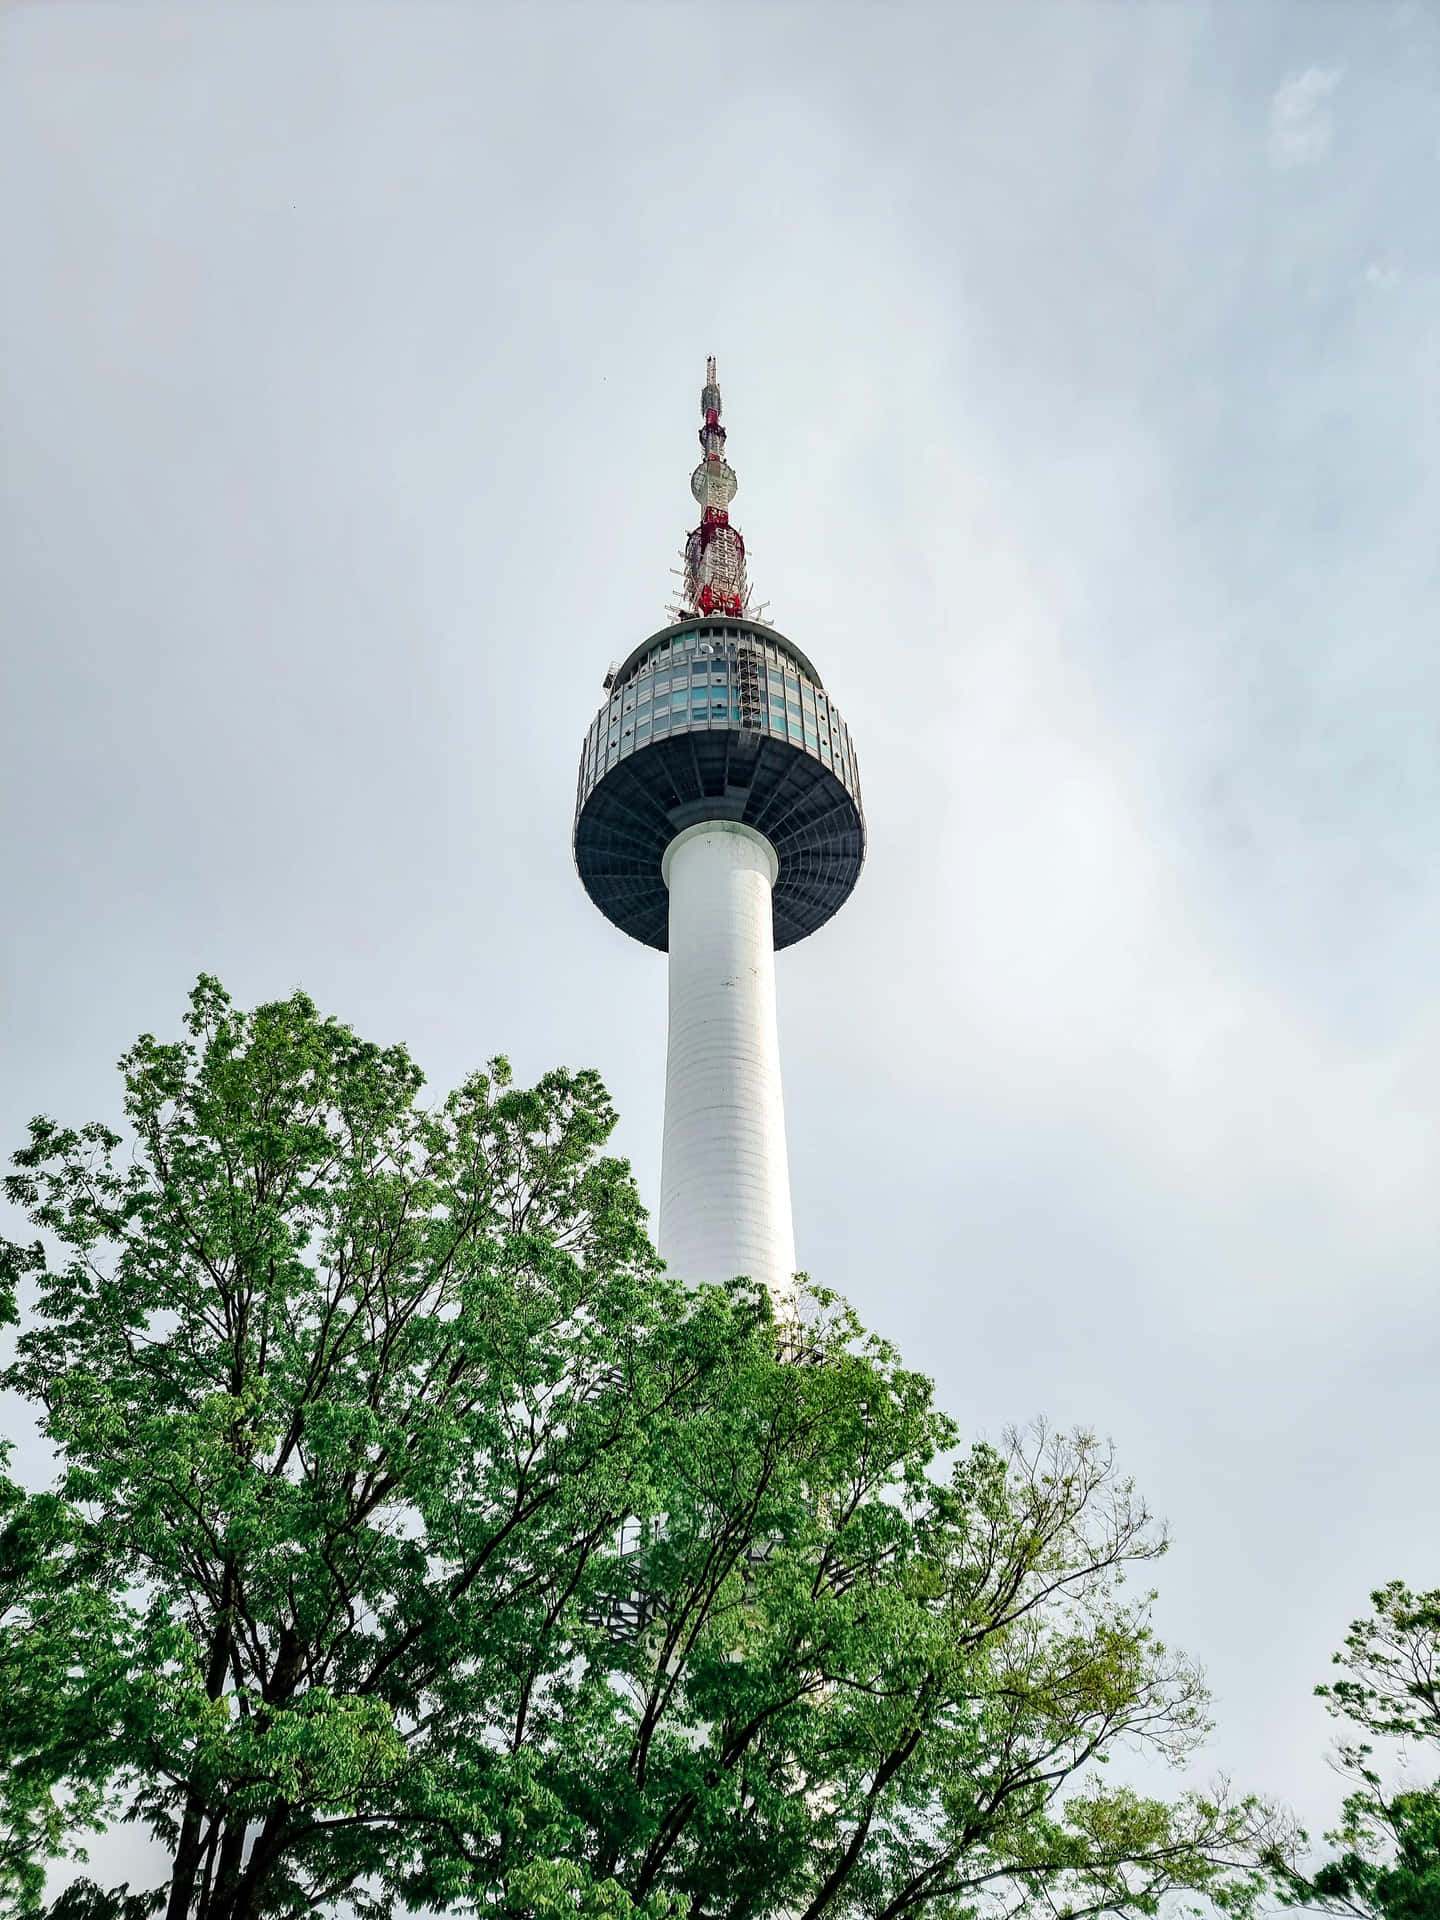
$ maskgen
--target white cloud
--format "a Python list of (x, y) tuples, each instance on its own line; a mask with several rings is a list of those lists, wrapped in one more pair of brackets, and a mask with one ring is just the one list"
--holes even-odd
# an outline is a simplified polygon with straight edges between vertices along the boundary
[(1311, 67), (1283, 82), (1273, 95), (1270, 112), (1269, 155), (1274, 167), (1287, 169), (1319, 162), (1329, 147), (1334, 130), (1328, 103), (1341, 78), (1340, 70)]

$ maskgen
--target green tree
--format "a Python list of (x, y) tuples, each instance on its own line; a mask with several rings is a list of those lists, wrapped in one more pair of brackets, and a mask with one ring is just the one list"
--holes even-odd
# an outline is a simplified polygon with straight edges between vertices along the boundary
[(1375, 1762), (1375, 1738), (1399, 1743), (1402, 1753), (1440, 1748), (1440, 1589), (1417, 1593), (1396, 1580), (1370, 1594), (1373, 1614), (1352, 1623), (1343, 1648), (1333, 1658), (1346, 1676), (1315, 1691), (1362, 1736), (1342, 1743), (1338, 1758), (1357, 1787), (1343, 1802), (1340, 1826), (1324, 1837), (1339, 1851), (1312, 1873), (1301, 1870), (1292, 1858), (1278, 1857), (1274, 1864), (1282, 1898), (1289, 1904), (1376, 1920), (1440, 1920), (1440, 1778), (1427, 1785), (1389, 1789)]
[[(14, 1748), (16, 1769), (89, 1795), (50, 1798), (40, 1823), (121, 1815), (144, 1822), (169, 1851), (166, 1920), (431, 1909), (528, 1915), (868, 1916), (1144, 1913), (1177, 1888), (1242, 1909), (1255, 1899), (1271, 1816), (1222, 1792), (1160, 1801), (1101, 1786), (1101, 1764), (1124, 1742), (1184, 1758), (1204, 1732), (1205, 1693), (1194, 1670), (1161, 1647), (1123, 1581), (1163, 1552), (1164, 1537), (1094, 1441), (1035, 1432), (936, 1469), (957, 1439), (922, 1379), (821, 1292), (784, 1326), (745, 1284), (686, 1291), (656, 1261), (628, 1167), (603, 1153), (614, 1115), (596, 1075), (555, 1072), (523, 1091), (500, 1060), (432, 1108), (405, 1050), (367, 1044), (301, 996), (243, 1013), (202, 977), (177, 1044), (143, 1037), (122, 1062), (129, 1144), (108, 1128), (35, 1121), (6, 1188), (44, 1237), (4, 1248), (4, 1283), (35, 1295), (6, 1384), (36, 1404), (60, 1465), (47, 1547), (16, 1577), (22, 1600), (1, 1652), (35, 1711)], [(67, 1895), (70, 1920), (121, 1900), (86, 1886)], [(62, 1836), (35, 1825), (26, 1871)], [(44, 1618), (46, 1581), (77, 1613)]]

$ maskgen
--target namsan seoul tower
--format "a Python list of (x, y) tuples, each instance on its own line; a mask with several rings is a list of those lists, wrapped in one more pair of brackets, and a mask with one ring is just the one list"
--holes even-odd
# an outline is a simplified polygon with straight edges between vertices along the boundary
[(573, 841), (576, 869), (593, 902), (623, 932), (669, 955), (669, 1022), (658, 1246), (673, 1272), (692, 1284), (746, 1275), (767, 1287), (780, 1312), (790, 1301), (796, 1262), (779, 1051), (774, 955), (820, 928), (850, 896), (863, 863), (866, 833), (856, 761), (847, 729), (806, 654), (751, 609), (744, 541), (729, 517), (738, 479), (726, 459), (721, 397), (712, 356), (701, 395), (700, 460), (690, 479), (701, 522), (685, 539), (682, 603), (669, 609), (677, 619), (643, 641), (603, 679), (606, 695), (581, 752)]

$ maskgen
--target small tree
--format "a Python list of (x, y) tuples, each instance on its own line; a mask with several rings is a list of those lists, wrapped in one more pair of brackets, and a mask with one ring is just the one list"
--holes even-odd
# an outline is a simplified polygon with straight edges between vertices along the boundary
[[(166, 1920), (236, 1920), (324, 1911), (383, 1916), (401, 1905), (514, 1914), (870, 1915), (1142, 1912), (1173, 1887), (1247, 1905), (1268, 1816), (1222, 1795), (1161, 1802), (1099, 1787), (1096, 1766), (1125, 1741), (1182, 1757), (1204, 1732), (1204, 1691), (1194, 1670), (1162, 1648), (1119, 1582), (1163, 1552), (1164, 1538), (1095, 1442), (1036, 1433), (934, 1473), (956, 1436), (922, 1380), (823, 1293), (783, 1328), (746, 1284), (687, 1291), (656, 1262), (628, 1167), (602, 1153), (614, 1116), (595, 1075), (557, 1072), (520, 1091), (501, 1060), (432, 1109), (406, 1052), (365, 1043), (302, 996), (244, 1013), (202, 978), (178, 1044), (143, 1037), (122, 1063), (131, 1147), (107, 1128), (36, 1121), (7, 1188), (50, 1242), (4, 1248), (6, 1284), (36, 1293), (6, 1384), (35, 1402), (61, 1465), (0, 1653), (22, 1716), (11, 1758), (41, 1796), (19, 1819), (29, 1877), (68, 1816), (140, 1819), (169, 1849)], [(116, 1900), (87, 1887), (67, 1897), (75, 1920)]]
[(1273, 1862), (1282, 1897), (1287, 1903), (1376, 1920), (1436, 1920), (1440, 1913), (1440, 1782), (1390, 1789), (1375, 1763), (1375, 1738), (1424, 1752), (1440, 1748), (1440, 1589), (1416, 1594), (1397, 1580), (1371, 1594), (1372, 1615), (1352, 1623), (1343, 1648), (1333, 1659), (1347, 1676), (1315, 1690), (1335, 1713), (1366, 1737), (1346, 1741), (1339, 1749), (1340, 1764), (1358, 1785), (1343, 1803), (1340, 1827), (1324, 1837), (1339, 1851), (1312, 1874), (1282, 1856)]

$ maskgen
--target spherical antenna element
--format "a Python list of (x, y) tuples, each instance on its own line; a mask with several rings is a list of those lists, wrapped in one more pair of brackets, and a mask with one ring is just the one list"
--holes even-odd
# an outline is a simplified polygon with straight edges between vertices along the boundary
[(728, 508), (738, 489), (738, 479), (733, 469), (723, 460), (714, 461), (706, 460), (697, 465), (691, 479), (692, 496), (701, 507), (717, 507)]

